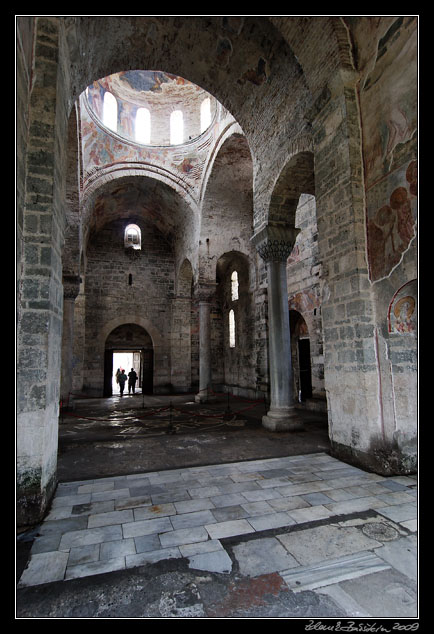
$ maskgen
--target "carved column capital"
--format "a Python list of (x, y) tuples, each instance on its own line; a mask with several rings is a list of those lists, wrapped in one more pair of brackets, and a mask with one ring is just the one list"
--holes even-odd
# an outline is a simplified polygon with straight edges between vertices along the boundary
[(265, 262), (274, 261), (286, 261), (293, 249), (296, 238), (300, 230), (292, 227), (275, 223), (271, 223), (259, 230), (251, 239), (258, 253)]

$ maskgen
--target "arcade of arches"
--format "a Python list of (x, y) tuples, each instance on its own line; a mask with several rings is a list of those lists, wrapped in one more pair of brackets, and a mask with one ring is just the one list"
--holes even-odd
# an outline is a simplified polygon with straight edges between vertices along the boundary
[(299, 408), (318, 408), (327, 413), (331, 452), (339, 458), (383, 474), (412, 473), (417, 467), (417, 101), (417, 17), (313, 16), (18, 16), (17, 21), (17, 498), (19, 523), (28, 524), (42, 518), (56, 486), (60, 402), (71, 403), (77, 394), (101, 398), (109, 395), (115, 351), (134, 351), (139, 377), (138, 387), (154, 394), (196, 393), (196, 402), (206, 402), (209, 389), (267, 399), (262, 424), (271, 434), (300, 429)]

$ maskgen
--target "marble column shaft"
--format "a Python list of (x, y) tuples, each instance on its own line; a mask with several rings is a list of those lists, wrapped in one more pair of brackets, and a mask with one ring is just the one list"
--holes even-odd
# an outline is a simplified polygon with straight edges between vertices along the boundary
[(279, 431), (298, 430), (303, 428), (294, 406), (289, 317), (286, 272), (286, 261), (293, 248), (298, 230), (289, 227), (268, 225), (251, 239), (258, 252), (267, 265), (268, 283), (268, 315), (269, 337), (270, 408), (262, 422), (263, 426), (273, 431)]
[(211, 351), (211, 321), (210, 317), (212, 297), (214, 293), (216, 284), (209, 284), (205, 287), (201, 287), (198, 293), (199, 299), (199, 392), (195, 398), (196, 402), (207, 402), (210, 398), (210, 391), (212, 380)]

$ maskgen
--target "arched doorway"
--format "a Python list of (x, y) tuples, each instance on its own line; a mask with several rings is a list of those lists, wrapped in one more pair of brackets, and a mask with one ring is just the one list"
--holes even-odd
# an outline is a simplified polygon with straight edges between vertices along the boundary
[[(135, 387), (145, 394), (153, 394), (153, 376), (154, 354), (152, 338), (144, 328), (135, 324), (129, 323), (118, 326), (110, 332), (105, 343), (104, 370), (104, 397), (113, 396), (114, 376), (119, 363), (127, 373), (133, 366), (138, 376), (138, 383)], [(126, 367), (131, 363), (130, 367)]]
[(294, 381), (294, 392), (300, 402), (303, 402), (312, 397), (312, 369), (311, 364), (310, 341), (308, 329), (306, 322), (303, 317), (298, 311), (290, 310), (291, 356), (292, 354), (292, 362)]

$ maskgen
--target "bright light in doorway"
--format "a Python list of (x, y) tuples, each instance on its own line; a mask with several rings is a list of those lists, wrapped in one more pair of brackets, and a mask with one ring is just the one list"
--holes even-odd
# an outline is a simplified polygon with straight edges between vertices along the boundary
[[(116, 381), (115, 375), (118, 368), (124, 370), (127, 377), (129, 372), (133, 366), (133, 352), (113, 352), (113, 371), (112, 384), (113, 394), (119, 394), (119, 386)], [(128, 391), (128, 388), (125, 390)]]

